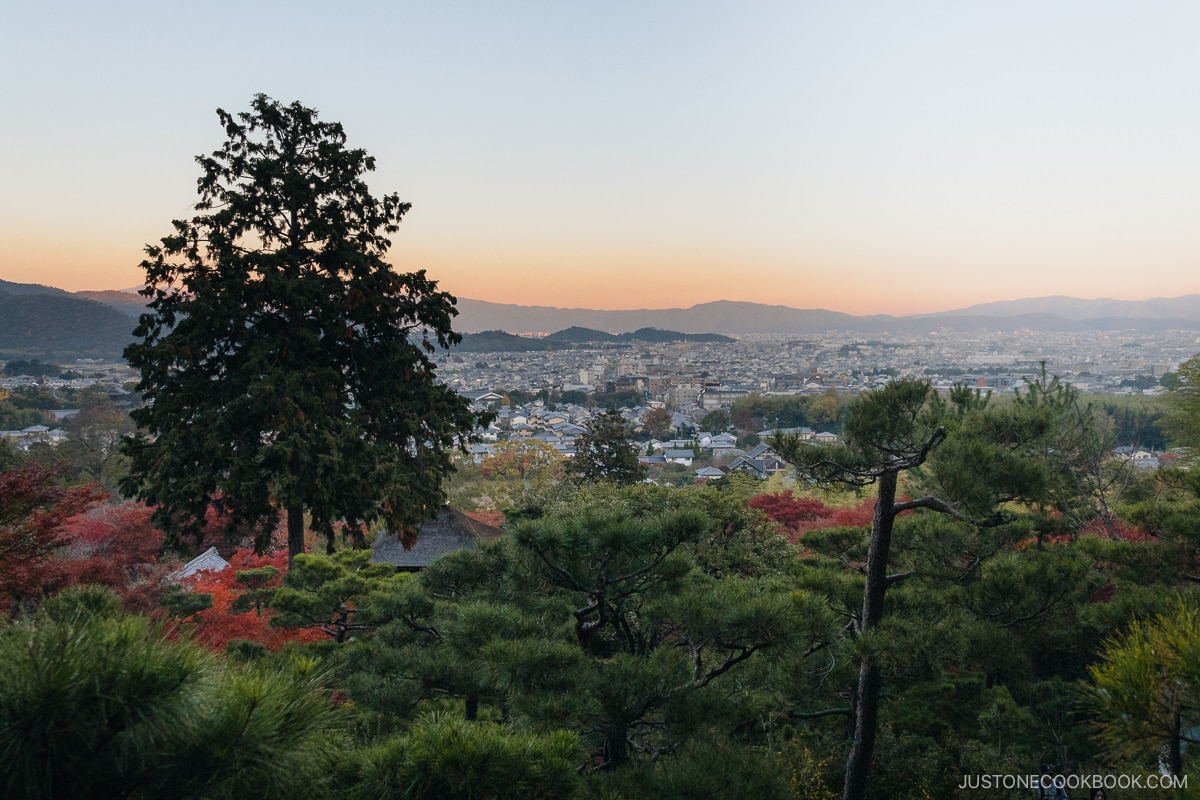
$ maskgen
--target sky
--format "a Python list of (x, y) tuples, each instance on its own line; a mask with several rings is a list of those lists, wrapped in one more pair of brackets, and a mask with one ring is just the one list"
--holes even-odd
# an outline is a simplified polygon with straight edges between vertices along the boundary
[(908, 314), (947, 310), (982, 302), (1051, 295), (1142, 299), (1200, 292), (1200, 46), (1200, 4), (1192, 2), (1025, 1), (712, 2), (705, 0), (574, 2), (356, 2), (7, 3), (0, 46), (0, 278), (79, 290), (138, 286), (143, 247), (170, 232), (170, 220), (190, 216), (199, 170), (193, 159), (224, 141), (214, 110), (245, 111), (256, 92), (316, 108), (377, 160), (370, 187), (412, 203), (389, 254), (397, 270), (423, 269), (456, 296), (509, 303), (606, 309), (682, 307), (722, 298), (866, 314)]

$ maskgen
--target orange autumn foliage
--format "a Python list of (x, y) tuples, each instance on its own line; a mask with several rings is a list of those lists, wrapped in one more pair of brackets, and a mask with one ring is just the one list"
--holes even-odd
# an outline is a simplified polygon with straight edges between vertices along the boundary
[(275, 612), (268, 608), (257, 611), (253, 609), (240, 613), (233, 611), (234, 602), (247, 589), (236, 580), (237, 571), (271, 566), (280, 570), (264, 587), (279, 587), (287, 567), (287, 553), (283, 549), (267, 555), (255, 555), (252, 550), (239, 549), (229, 558), (230, 566), (219, 572), (203, 571), (184, 581), (185, 588), (196, 593), (211, 594), (213, 605), (182, 621), (182, 630), (190, 630), (195, 641), (213, 650), (223, 651), (231, 640), (248, 640), (257, 642), (273, 652), (289, 641), (305, 642), (320, 641), (325, 638), (319, 629), (287, 629), (272, 627), (270, 621)]

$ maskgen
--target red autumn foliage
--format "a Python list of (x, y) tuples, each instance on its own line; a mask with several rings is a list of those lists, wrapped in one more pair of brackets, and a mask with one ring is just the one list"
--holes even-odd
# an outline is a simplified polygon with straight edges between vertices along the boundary
[(127, 610), (134, 612), (150, 612), (156, 608), (164, 590), (163, 579), (174, 566), (177, 559), (162, 560), (166, 536), (151, 521), (152, 509), (140, 503), (126, 502), (95, 507), (66, 521), (62, 527), (68, 542), (56, 553), (57, 587), (78, 584), (99, 584), (110, 588), (118, 594)]
[(819, 501), (806, 498), (796, 498), (791, 489), (774, 494), (760, 494), (750, 499), (748, 506), (762, 511), (773, 521), (790, 529), (796, 529), (805, 524), (829, 518), (835, 511)]
[[(1155, 541), (1155, 536), (1114, 516), (1098, 515), (1076, 532), (1078, 536), (1090, 536), (1137, 543), (1146, 543)], [(1059, 529), (1058, 532), (1043, 534), (1040, 538), (1040, 544), (1069, 544), (1076, 535), (1070, 531)], [(1016, 549), (1025, 549), (1039, 543), (1039, 537), (1030, 537), (1015, 544)], [(1059, 513), (1056, 518), (1062, 518)]]
[(1147, 542), (1153, 539), (1148, 533), (1141, 529), (1128, 524), (1118, 518), (1111, 516), (1098, 515), (1094, 519), (1081, 529), (1080, 535), (1087, 536), (1094, 536), (1132, 542)]
[(873, 518), (874, 500), (868, 499), (853, 507), (839, 508), (830, 507), (818, 500), (795, 497), (790, 489), (779, 493), (757, 495), (749, 500), (749, 506), (762, 511), (767, 517), (781, 526), (786, 537), (795, 545), (804, 534), (813, 530), (844, 526), (853, 527), (869, 526)]
[[(213, 503), (205, 510), (203, 525), (197, 537), (187, 541), (187, 547), (201, 553), (212, 547), (216, 547), (221, 556), (228, 559), (239, 549), (254, 550), (255, 533), (252, 529), (232, 524), (232, 513), (218, 509), (218, 503)], [(287, 546), (286, 528), (281, 520), (271, 535), (265, 550), (272, 551)], [(311, 545), (317, 535), (311, 531), (306, 531), (307, 551), (313, 552)], [(220, 493), (215, 497), (219, 499)]]
[(489, 526), (497, 528), (501, 527), (505, 522), (503, 512), (496, 510), (490, 511), (464, 511), (463, 514), (469, 518)]
[(818, 527), (869, 527), (873, 524), (875, 499), (864, 499), (857, 506), (838, 508), (828, 524)]
[(279, 550), (267, 555), (257, 555), (247, 549), (239, 549), (229, 558), (230, 566), (219, 572), (200, 572), (185, 581), (185, 588), (193, 592), (212, 594), (213, 606), (183, 620), (181, 628), (192, 630), (196, 641), (213, 650), (224, 651), (229, 641), (237, 639), (251, 640), (260, 643), (269, 650), (276, 650), (289, 641), (311, 642), (324, 640), (320, 629), (284, 629), (271, 627), (269, 623), (273, 613), (269, 608), (259, 612), (253, 609), (240, 614), (233, 611), (233, 603), (247, 589), (236, 581), (236, 575), (239, 570), (255, 569), (271, 565), (280, 571), (264, 587), (279, 586), (287, 567), (287, 550)]
[(12, 470), (0, 472), (0, 611), (10, 612), (55, 588), (57, 571), (54, 554), (70, 540), (63, 525), (66, 520), (103, 499), (103, 492), (93, 484), (64, 488), (53, 483), (62, 470), (31, 463)]

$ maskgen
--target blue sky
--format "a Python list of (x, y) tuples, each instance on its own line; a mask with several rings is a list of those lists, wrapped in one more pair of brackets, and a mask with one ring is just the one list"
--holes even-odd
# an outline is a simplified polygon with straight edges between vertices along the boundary
[(256, 92), (313, 106), (378, 159), (371, 185), (414, 204), (391, 251), (398, 269), (423, 268), (458, 296), (531, 304), (617, 308), (676, 306), (723, 298), (868, 313), (916, 313), (993, 300), (1053, 294), (1131, 299), (1195, 293), (1200, 240), (1200, 117), (1194, 97), (1200, 81), (1200, 6), (1179, 2), (550, 3), (133, 3), (12, 5), (0, 38), (0, 108), (0, 278), (82, 289), (135, 286), (142, 245), (163, 235), (195, 202), (195, 156), (221, 144), (214, 109), (243, 110)]

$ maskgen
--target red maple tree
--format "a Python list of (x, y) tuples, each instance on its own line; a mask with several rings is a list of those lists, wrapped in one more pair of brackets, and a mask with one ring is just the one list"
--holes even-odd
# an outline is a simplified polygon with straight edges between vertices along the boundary
[(65, 488), (55, 483), (62, 470), (33, 462), (14, 469), (0, 472), (0, 611), (10, 612), (57, 588), (60, 582), (55, 554), (71, 540), (63, 522), (102, 500), (104, 493), (94, 484)]
[(141, 503), (127, 501), (117, 504), (98, 505), (64, 522), (62, 530), (67, 542), (58, 550), (53, 565), (57, 572), (57, 581), (60, 586), (79, 584), (100, 584), (112, 589), (118, 594), (127, 610), (134, 612), (149, 612), (155, 610), (164, 590), (163, 580), (169, 571), (178, 564), (178, 558), (164, 557), (165, 534), (153, 525), (151, 518), (153, 509)]
[(269, 650), (276, 650), (288, 641), (321, 641), (325, 637), (319, 629), (288, 629), (272, 627), (269, 622), (274, 612), (267, 608), (236, 611), (233, 604), (249, 588), (237, 580), (238, 571), (272, 567), (279, 571), (261, 588), (272, 588), (280, 585), (287, 566), (287, 551), (282, 549), (266, 555), (256, 555), (251, 549), (238, 549), (229, 559), (230, 566), (220, 571), (201, 571), (185, 580), (184, 585), (189, 591), (212, 595), (212, 606), (184, 619), (182, 629), (192, 631), (196, 641), (213, 650), (224, 651), (231, 640), (249, 640), (261, 644)]

